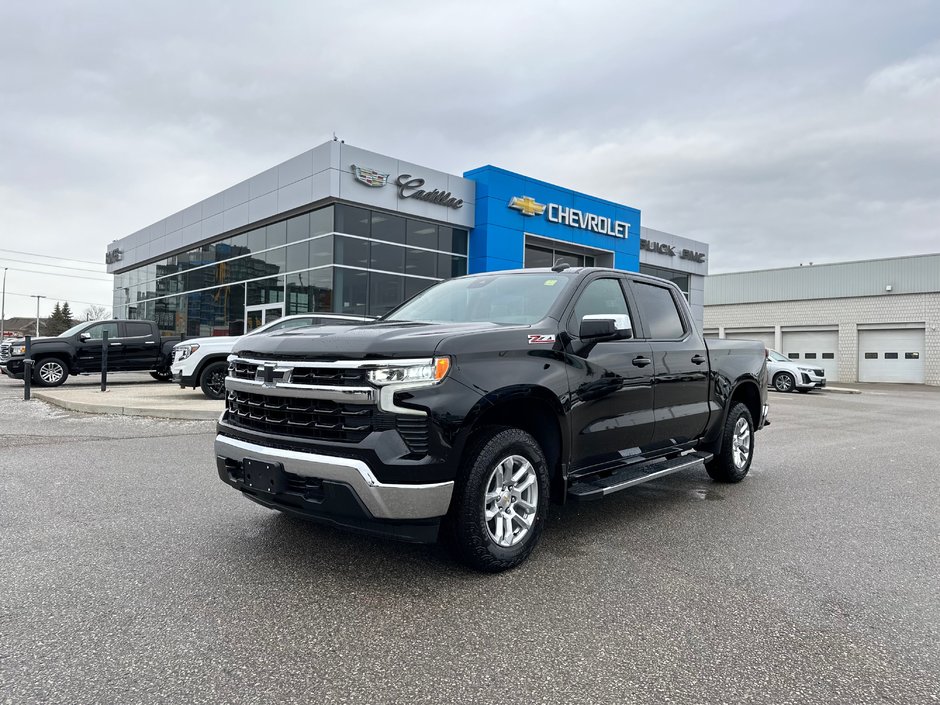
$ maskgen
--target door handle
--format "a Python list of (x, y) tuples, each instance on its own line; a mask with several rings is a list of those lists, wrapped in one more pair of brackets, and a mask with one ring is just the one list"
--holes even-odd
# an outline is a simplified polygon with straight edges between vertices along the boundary
[(636, 356), (632, 361), (633, 365), (641, 368), (651, 364), (652, 360), (649, 358), (641, 356)]
[(151, 345), (157, 343), (154, 341), (145, 341), (145, 344)]
[(122, 344), (119, 342), (113, 342), (108, 345), (112, 346), (119, 346)]
[(700, 354), (696, 354), (691, 358), (691, 362), (697, 365), (703, 364), (706, 360), (706, 358)]

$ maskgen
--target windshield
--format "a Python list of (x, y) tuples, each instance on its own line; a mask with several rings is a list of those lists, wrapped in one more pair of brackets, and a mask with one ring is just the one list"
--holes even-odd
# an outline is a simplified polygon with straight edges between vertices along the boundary
[(768, 350), (768, 356), (771, 360), (779, 362), (789, 362), (788, 358), (777, 352), (772, 350)]
[(570, 277), (554, 273), (499, 274), (452, 279), (431, 287), (386, 316), (383, 320), (398, 321), (457, 322), (485, 322), (509, 324), (533, 324), (543, 319), (570, 281)]
[(68, 337), (77, 333), (81, 330), (89, 325), (89, 321), (84, 321), (79, 323), (65, 331), (59, 334), (58, 337)]

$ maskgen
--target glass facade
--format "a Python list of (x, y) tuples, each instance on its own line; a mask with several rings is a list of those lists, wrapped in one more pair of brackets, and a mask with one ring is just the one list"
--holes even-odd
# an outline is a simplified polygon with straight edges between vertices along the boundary
[(640, 273), (660, 278), (675, 283), (688, 301), (689, 296), (690, 275), (687, 273), (671, 270), (664, 268), (641, 263), (639, 269)]
[(588, 255), (565, 251), (565, 250), (526, 243), (524, 255), (524, 268), (550, 268), (558, 264), (565, 263), (572, 267), (595, 267), (595, 257)]
[(324, 312), (381, 315), (441, 279), (467, 274), (467, 230), (343, 204), (335, 204), (245, 232), (115, 275), (115, 315), (156, 321), (162, 332), (191, 336), (240, 335), (244, 332), (246, 308), (263, 304), (283, 304), (285, 314)]

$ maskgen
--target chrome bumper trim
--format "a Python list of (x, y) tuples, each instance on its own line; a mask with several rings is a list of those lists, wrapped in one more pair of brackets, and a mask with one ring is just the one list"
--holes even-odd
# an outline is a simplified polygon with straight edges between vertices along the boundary
[(215, 455), (243, 462), (246, 457), (272, 463), (281, 463), (285, 471), (298, 475), (340, 482), (349, 485), (372, 515), (379, 519), (422, 519), (439, 517), (447, 514), (454, 485), (453, 481), (419, 485), (385, 484), (379, 482), (365, 462), (353, 459), (272, 448), (217, 434), (215, 442)]
[(237, 391), (275, 397), (286, 397), (319, 399), (354, 404), (369, 404), (374, 403), (376, 390), (370, 387), (352, 387), (301, 385), (279, 382), (274, 385), (267, 385), (262, 381), (249, 380), (236, 378), (230, 376), (226, 378), (227, 391)]
[(237, 354), (228, 355), (228, 361), (261, 366), (267, 364), (289, 367), (328, 368), (375, 369), (389, 367), (402, 367), (433, 364), (433, 358), (414, 358), (400, 359), (392, 358), (371, 360), (357, 359), (351, 359), (330, 361), (304, 360), (266, 360), (247, 357), (241, 357)]

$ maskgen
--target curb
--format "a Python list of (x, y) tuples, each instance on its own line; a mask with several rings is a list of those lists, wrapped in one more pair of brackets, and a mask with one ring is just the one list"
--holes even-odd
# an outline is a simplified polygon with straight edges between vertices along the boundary
[(820, 391), (826, 392), (830, 392), (838, 394), (862, 394), (861, 390), (851, 389), (852, 388), (827, 387)]
[(181, 420), (217, 420), (222, 412), (213, 410), (128, 406), (122, 406), (62, 399), (45, 392), (33, 392), (33, 397), (53, 405), (67, 410), (93, 414), (116, 415), (159, 418)]

